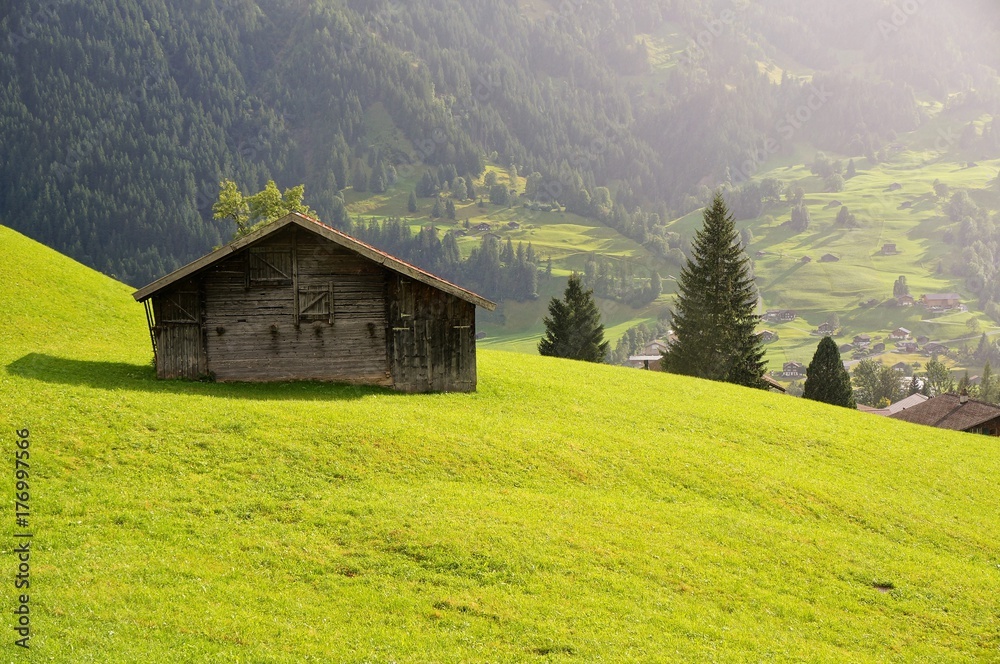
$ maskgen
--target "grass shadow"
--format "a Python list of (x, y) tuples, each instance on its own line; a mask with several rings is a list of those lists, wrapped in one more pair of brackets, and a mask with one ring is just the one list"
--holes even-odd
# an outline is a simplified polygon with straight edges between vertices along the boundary
[(387, 388), (315, 381), (260, 383), (220, 383), (179, 380), (158, 380), (152, 366), (115, 362), (107, 362), (69, 359), (38, 353), (30, 353), (7, 365), (6, 370), (14, 376), (56, 384), (82, 386), (103, 390), (118, 390), (167, 394), (183, 394), (230, 399), (330, 401), (359, 399), (371, 395), (402, 395), (398, 392)]
[(793, 266), (789, 268), (766, 285), (766, 288), (761, 290), (771, 290), (788, 279), (791, 275), (803, 267), (805, 264), (801, 262), (796, 262)]
[(839, 226), (828, 226), (821, 230), (800, 241), (799, 244), (791, 251), (797, 251), (810, 249), (819, 250), (833, 243), (841, 240), (849, 229)]

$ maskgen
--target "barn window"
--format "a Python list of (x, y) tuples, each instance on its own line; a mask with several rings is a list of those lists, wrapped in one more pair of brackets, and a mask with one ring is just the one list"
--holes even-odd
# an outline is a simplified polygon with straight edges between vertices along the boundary
[(292, 272), (293, 258), (291, 249), (275, 249), (263, 247), (250, 248), (248, 254), (248, 285), (253, 286), (283, 286), (292, 284)]
[(199, 312), (199, 295), (197, 290), (185, 290), (172, 292), (164, 298), (160, 304), (159, 323), (200, 323)]
[(300, 288), (298, 292), (298, 318), (300, 322), (321, 321), (332, 323), (334, 315), (333, 306), (333, 283), (325, 287)]
[(414, 314), (414, 295), (411, 282), (400, 278), (399, 287), (399, 295), (398, 302), (400, 318), (412, 318)]

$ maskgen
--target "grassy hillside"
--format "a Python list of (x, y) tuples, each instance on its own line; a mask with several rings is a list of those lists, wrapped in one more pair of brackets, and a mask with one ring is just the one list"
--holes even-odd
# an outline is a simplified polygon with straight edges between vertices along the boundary
[[(1000, 657), (996, 602), (1000, 587), (997, 458), (994, 440), (919, 428), (788, 398), (670, 376), (490, 351), (480, 353), (480, 390), (477, 394), (417, 395), (321, 384), (249, 386), (155, 381), (142, 313), (124, 287), (1, 227), (0, 246), (20, 259), (0, 265), (0, 380), (6, 448), (12, 454), (14, 428), (31, 428), (34, 551), (31, 593), (34, 656), (41, 662), (242, 661), (268, 662), (757, 660), (870, 661), (889, 659), (963, 661)], [(0, 594), (5, 614), (13, 610), (12, 589)], [(4, 520), (5, 541), (12, 542), (12, 519)]]

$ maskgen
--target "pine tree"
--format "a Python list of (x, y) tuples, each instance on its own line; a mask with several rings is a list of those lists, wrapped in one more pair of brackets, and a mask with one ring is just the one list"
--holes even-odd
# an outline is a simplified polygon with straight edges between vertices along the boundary
[(417, 200), (415, 192), (411, 191), (409, 196), (408, 203), (408, 211), (411, 213), (415, 213), (418, 211)]
[(599, 363), (604, 361), (608, 353), (610, 344), (604, 340), (604, 327), (600, 319), (600, 312), (594, 300), (592, 291), (584, 290), (579, 275), (574, 273), (570, 278), (562, 300), (553, 297), (549, 305), (549, 315), (544, 320), (546, 331), (537, 348), (541, 355), (565, 358)]
[(656, 300), (662, 292), (662, 283), (661, 278), (657, 271), (654, 270), (651, 277), (650, 290), (650, 300)]
[(678, 280), (677, 302), (673, 314), (673, 326), (677, 339), (664, 355), (663, 366), (666, 371), (764, 389), (763, 375), (765, 370), (763, 343), (755, 329), (761, 319), (754, 313), (758, 296), (750, 272), (749, 259), (740, 247), (738, 233), (721, 195), (717, 192), (712, 203), (705, 211), (703, 228), (697, 232), (689, 258)]
[(905, 277), (906, 276), (900, 275), (894, 283), (893, 290), (893, 297), (897, 299), (910, 294), (910, 290)]
[(851, 377), (844, 367), (837, 344), (831, 337), (827, 336), (821, 340), (808, 368), (803, 397), (825, 403), (855, 409), (856, 405), (851, 384)]
[(463, 201), (468, 197), (468, 192), (464, 178), (459, 177), (455, 179), (453, 187), (453, 194), (456, 200)]
[(359, 160), (356, 164), (352, 174), (351, 181), (354, 191), (359, 192), (364, 192), (367, 190), (369, 177), (366, 171), (363, 163)]
[(982, 373), (980, 385), (980, 400), (990, 403), (996, 403), (1000, 397), (1000, 386), (997, 378), (993, 373), (991, 363), (987, 361)]

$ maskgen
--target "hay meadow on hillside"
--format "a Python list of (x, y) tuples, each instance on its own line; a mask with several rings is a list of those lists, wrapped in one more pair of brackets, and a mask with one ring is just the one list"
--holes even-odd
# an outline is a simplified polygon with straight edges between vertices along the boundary
[[(999, 458), (990, 439), (921, 428), (795, 399), (661, 374), (489, 351), (481, 351), (478, 393), (403, 395), (380, 389), (313, 383), (254, 385), (156, 381), (142, 308), (130, 299), (130, 289), (1, 227), (0, 246), (19, 259), (0, 263), (0, 387), (5, 450), (12, 455), (14, 428), (31, 428), (33, 486), (32, 661), (81, 662), (190, 661), (256, 662), (623, 661), (983, 661), (998, 657), (997, 599), (1000, 589)], [(9, 624), (13, 596), (0, 592)], [(3, 519), (9, 550), (13, 524)]]

